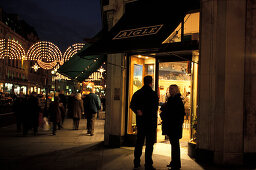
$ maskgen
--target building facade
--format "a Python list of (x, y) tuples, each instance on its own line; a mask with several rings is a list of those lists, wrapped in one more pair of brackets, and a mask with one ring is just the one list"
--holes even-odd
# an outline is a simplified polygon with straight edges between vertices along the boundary
[[(200, 47), (197, 49), (192, 49), (188, 54), (186, 49), (175, 51), (170, 49), (165, 53), (157, 51), (153, 54), (135, 52), (131, 54), (125, 52), (121, 53), (109, 54), (107, 61), (107, 77), (106, 104), (105, 145), (119, 146), (124, 144), (131, 145), (134, 141), (131, 136), (136, 136), (136, 124), (133, 113), (129, 111), (129, 102), (133, 93), (142, 85), (141, 77), (145, 75), (152, 75), (154, 79), (154, 89), (159, 93), (160, 101), (164, 102), (164, 96), (160, 99), (166, 90), (166, 84), (174, 83), (179, 85), (183, 96), (189, 99), (188, 115), (189, 137), (186, 139), (189, 143), (189, 154), (197, 159), (202, 159), (219, 164), (240, 165), (255, 162), (256, 154), (256, 139), (255, 128), (256, 124), (255, 75), (256, 52), (255, 48), (256, 40), (255, 34), (256, 28), (255, 12), (256, 0), (218, 0), (214, 1), (210, 0), (201, 0), (199, 10), (188, 13), (184, 18), (180, 28), (176, 28), (170, 37), (166, 37), (166, 43), (175, 43), (187, 39), (199, 41)], [(112, 0), (104, 0), (102, 3), (102, 15), (104, 27), (109, 30), (116, 25), (125, 12), (126, 5), (135, 1), (122, 0), (118, 1)], [(180, 60), (172, 58), (178, 55)], [(173, 52), (176, 55), (168, 55)], [(179, 33), (180, 30), (184, 33)]]
[(23, 20), (19, 20), (18, 16), (15, 14), (9, 14), (4, 11), (0, 7), (0, 38), (2, 43), (2, 47), (7, 49), (8, 54), (0, 54), (5, 57), (0, 58), (0, 92), (10, 93), (15, 94), (28, 94), (32, 92), (40, 93), (45, 86), (47, 75), (46, 71), (40, 69), (37, 71), (31, 67), (35, 64), (34, 61), (29, 61), (22, 58), (18, 58), (17, 56), (24, 55), (22, 50), (20, 46), (25, 50), (24, 53), (26, 53), (32, 44), (40, 40), (39, 39), (35, 30)]

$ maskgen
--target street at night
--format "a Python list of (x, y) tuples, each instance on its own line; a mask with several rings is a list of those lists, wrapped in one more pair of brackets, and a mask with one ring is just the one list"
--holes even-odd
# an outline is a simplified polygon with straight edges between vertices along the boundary
[(154, 170), (243, 169), (256, 169), (256, 33), (256, 0), (71, 0), (1, 0), (0, 6), (0, 169), (7, 170), (65, 169), (102, 170)]

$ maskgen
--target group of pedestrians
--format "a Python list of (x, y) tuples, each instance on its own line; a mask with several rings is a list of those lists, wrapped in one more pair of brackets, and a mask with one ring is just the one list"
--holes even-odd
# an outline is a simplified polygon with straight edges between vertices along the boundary
[(36, 93), (32, 93), (31, 95), (27, 96), (20, 96), (15, 99), (13, 106), (14, 112), (16, 116), (17, 126), (17, 131), (20, 132), (22, 131), (24, 136), (26, 136), (29, 130), (33, 128), (34, 135), (36, 136), (38, 132), (39, 122), (43, 122), (48, 124), (48, 119), (52, 124), (51, 128), (52, 130), (52, 135), (56, 135), (56, 131), (62, 129), (65, 118), (67, 111), (72, 116), (73, 120), (73, 130), (79, 130), (79, 123), (82, 115), (86, 115), (87, 119), (87, 134), (94, 136), (94, 126), (97, 114), (101, 108), (101, 102), (99, 98), (95, 93), (94, 87), (91, 92), (82, 99), (81, 93), (76, 93), (75, 95), (71, 95), (67, 101), (67, 97), (63, 94), (58, 94), (60, 95), (54, 97), (54, 101), (51, 102), (48, 108), (46, 103), (43, 108), (40, 104), (39, 99)]
[[(159, 102), (158, 96), (156, 92), (152, 90), (152, 76), (144, 76), (144, 86), (133, 94), (130, 107), (136, 115), (137, 135), (137, 139), (135, 148), (134, 153), (134, 169), (138, 169), (140, 166), (140, 158), (142, 154), (142, 147), (146, 138), (145, 159), (145, 170), (154, 170), (152, 156), (153, 150), (153, 146), (156, 141), (157, 123), (157, 114)], [(185, 111), (180, 92), (178, 86), (175, 84), (169, 86), (169, 96), (166, 103), (162, 105), (160, 110), (162, 111), (160, 115), (162, 120), (162, 130), (163, 135), (167, 135), (170, 141), (171, 145), (171, 160), (167, 167), (175, 170), (181, 168), (180, 151), (180, 145), (179, 141), (182, 137), (182, 127), (184, 120)]]
[[(75, 95), (71, 95), (68, 100), (68, 113), (73, 119), (73, 130), (78, 130), (79, 128), (80, 119), (82, 118), (82, 115), (85, 115), (87, 119), (87, 134), (91, 135), (92, 137), (94, 134), (94, 126), (97, 115), (97, 114), (101, 108), (101, 102), (99, 98), (95, 93), (95, 89), (93, 88), (92, 88), (89, 94), (82, 97), (81, 93), (76, 93)], [(50, 105), (50, 112), (52, 116), (53, 114), (51, 121), (55, 123), (53, 123), (53, 127), (54, 127), (59, 124), (60, 119), (59, 114), (60, 116), (62, 109), (63, 111), (63, 104), (59, 102), (60, 98), (57, 97), (55, 102)], [(55, 130), (56, 128), (53, 128), (53, 133), (55, 135), (56, 131)]]
[(36, 95), (36, 93), (32, 93), (31, 95), (27, 96), (19, 96), (14, 100), (13, 107), (14, 113), (16, 117), (17, 127), (17, 131), (20, 132), (22, 131), (24, 136), (26, 136), (27, 135), (29, 130), (32, 129), (33, 129), (33, 134), (36, 136), (38, 132), (39, 120), (39, 114), (41, 111), (41, 109), (39, 101)]

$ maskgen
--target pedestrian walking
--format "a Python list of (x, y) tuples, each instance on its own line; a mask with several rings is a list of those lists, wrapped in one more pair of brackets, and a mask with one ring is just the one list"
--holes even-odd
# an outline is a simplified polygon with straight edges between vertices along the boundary
[(87, 116), (87, 134), (90, 134), (92, 137), (94, 134), (94, 126), (97, 115), (101, 107), (101, 102), (99, 96), (95, 94), (95, 90), (93, 87), (91, 90), (91, 93), (86, 96), (85, 99), (85, 113)]
[(153, 152), (153, 146), (156, 140), (157, 117), (158, 104), (159, 100), (159, 99), (156, 92), (152, 90), (152, 77), (150, 76), (145, 76), (144, 79), (144, 86), (133, 94), (130, 106), (132, 110), (136, 115), (137, 135), (137, 139), (134, 154), (134, 169), (136, 169), (140, 167), (140, 158), (142, 154), (142, 146), (143, 148), (145, 138), (146, 138), (145, 161), (145, 169), (150, 170), (156, 170), (153, 166), (152, 154)]
[(81, 93), (77, 93), (73, 102), (73, 107), (72, 105), (73, 113), (72, 111), (73, 115), (73, 124), (74, 128), (72, 129), (77, 130), (78, 130), (79, 126), (79, 121), (80, 123), (81, 116), (84, 112), (83, 101), (81, 98)]
[(29, 114), (30, 123), (30, 127), (32, 126), (34, 134), (34, 136), (36, 136), (38, 132), (39, 118), (39, 113), (41, 110), (39, 103), (39, 99), (37, 98), (36, 93), (33, 92), (30, 96), (28, 100), (27, 106)]
[(171, 146), (171, 160), (170, 164), (167, 165), (168, 168), (175, 169), (179, 169), (181, 168), (180, 149), (180, 145), (179, 141), (182, 137), (182, 128), (184, 120), (185, 111), (183, 101), (182, 103), (181, 95), (179, 89), (179, 87), (175, 84), (171, 85), (170, 84), (169, 91), (170, 97), (168, 98), (166, 103), (161, 107), (161, 111), (162, 111), (160, 115), (162, 120), (162, 128), (163, 134), (167, 135), (169, 138)]
[(54, 102), (51, 102), (49, 107), (49, 111), (48, 112), (50, 117), (50, 121), (51, 121), (53, 125), (52, 128), (52, 134), (55, 135), (56, 135), (56, 131), (57, 127), (58, 126), (60, 130), (60, 125), (62, 117), (61, 116), (61, 112), (65, 111), (64, 110), (64, 107), (62, 103), (60, 103), (60, 99), (59, 97), (55, 97)]
[(14, 101), (13, 106), (13, 110), (16, 117), (16, 120), (17, 132), (21, 132), (22, 121), (23, 113), (23, 109), (24, 111), (23, 107), (24, 107), (23, 103), (22, 99), (23, 100), (21, 96), (17, 97)]
[(61, 119), (62, 117), (61, 122), (61, 126), (62, 128), (66, 115), (66, 110), (67, 100), (65, 95), (63, 91), (61, 91), (60, 95), (59, 93), (60, 103), (62, 103), (64, 109), (65, 110), (61, 112)]

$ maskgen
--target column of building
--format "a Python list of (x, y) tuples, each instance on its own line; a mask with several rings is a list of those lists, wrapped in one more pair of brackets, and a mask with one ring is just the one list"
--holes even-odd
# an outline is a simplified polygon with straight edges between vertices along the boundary
[(246, 1), (234, 0), (218, 0), (214, 1), (210, 0), (202, 0), (201, 5), (201, 47), (199, 75), (199, 111), (198, 140), (198, 145), (199, 151), (198, 156), (202, 158), (213, 159), (215, 163), (224, 164), (242, 164), (243, 162), (244, 143), (243, 139), (244, 119), (244, 71), (245, 49), (245, 36), (246, 14)]

